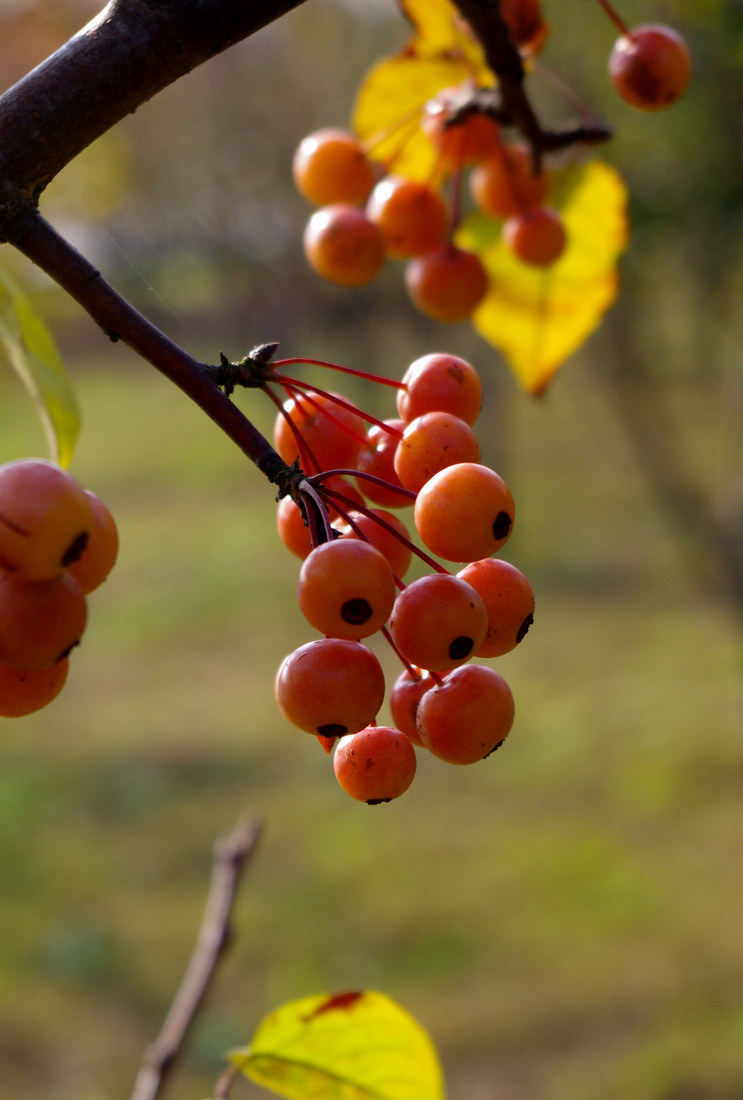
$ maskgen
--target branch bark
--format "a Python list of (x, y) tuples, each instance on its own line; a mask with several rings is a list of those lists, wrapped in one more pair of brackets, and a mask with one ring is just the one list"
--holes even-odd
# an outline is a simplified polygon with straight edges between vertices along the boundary
[(157, 1038), (145, 1054), (130, 1100), (155, 1100), (160, 1094), (207, 992), (219, 961), (230, 941), (230, 920), (240, 876), (257, 843), (260, 828), (254, 821), (247, 821), (240, 824), (231, 835), (217, 842), (215, 846), (211, 881), (206, 906), (195, 949), (186, 972)]
[(101, 134), (181, 76), (300, 5), (303, 0), (161, 0), (113, 0), (89, 24), (0, 98), (0, 239), (13, 239), (5, 231), (19, 212), (37, 203), (41, 193), (55, 175)]

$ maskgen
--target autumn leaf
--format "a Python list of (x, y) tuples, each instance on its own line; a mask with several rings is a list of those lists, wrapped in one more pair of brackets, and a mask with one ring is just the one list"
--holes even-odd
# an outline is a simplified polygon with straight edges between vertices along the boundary
[(386, 995), (375, 991), (353, 992), (332, 995), (324, 994), (289, 1002), (263, 1019), (249, 1047), (231, 1052), (230, 1060), (247, 1078), (290, 1100), (444, 1100), (441, 1066), (430, 1038), (414, 1018)]
[(478, 252), (491, 278), (490, 290), (472, 317), (474, 328), (502, 354), (524, 388), (533, 395), (542, 392), (564, 360), (588, 338), (616, 297), (618, 286), (617, 262), (627, 243), (627, 198), (624, 184), (615, 170), (600, 160), (553, 172), (549, 203), (560, 211), (567, 233), (568, 244), (561, 258), (547, 269), (530, 266), (518, 261), (501, 240), (501, 223), (479, 213), (468, 217), (457, 236), (458, 244)]
[(77, 403), (63, 363), (48, 329), (19, 288), (4, 275), (0, 275), (0, 348), (36, 403), (47, 435), (51, 459), (67, 467), (71, 460), (80, 425)]
[(353, 128), (373, 158), (384, 165), (387, 171), (417, 180), (430, 180), (436, 168), (436, 149), (419, 127), (425, 104), (444, 90), (468, 83), (473, 87), (491, 87), (494, 82), (493, 74), (486, 64), (481, 46), (462, 23), (461, 18), (449, 0), (404, 0), (401, 7), (417, 31), (399, 54), (382, 60), (367, 73), (359, 88), (352, 118)]

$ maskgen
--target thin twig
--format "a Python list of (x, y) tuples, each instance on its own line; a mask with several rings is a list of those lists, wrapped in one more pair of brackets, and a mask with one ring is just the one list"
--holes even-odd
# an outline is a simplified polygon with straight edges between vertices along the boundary
[(260, 829), (255, 821), (250, 819), (240, 823), (232, 833), (215, 844), (211, 878), (205, 910), (194, 951), (183, 979), (155, 1042), (146, 1050), (130, 1100), (157, 1100), (175, 1063), (216, 971), (216, 967), (231, 938), (231, 913), (241, 874), (256, 845)]

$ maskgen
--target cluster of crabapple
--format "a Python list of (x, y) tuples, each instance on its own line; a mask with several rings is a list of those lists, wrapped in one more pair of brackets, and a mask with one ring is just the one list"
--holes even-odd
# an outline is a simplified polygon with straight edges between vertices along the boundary
[[(434, 167), (428, 180), (411, 179), (395, 173), (393, 160), (387, 164), (374, 160), (374, 149), (389, 138), (390, 130), (363, 143), (348, 130), (329, 127), (311, 133), (298, 145), (291, 165), (295, 186), (317, 208), (306, 225), (303, 242), (306, 258), (313, 269), (329, 281), (351, 288), (369, 284), (379, 275), (388, 259), (405, 260), (405, 285), (412, 302), (422, 313), (442, 323), (467, 320), (489, 292), (489, 275), (477, 252), (457, 245), (455, 234), (464, 214), (465, 171), (474, 208), (500, 223), (504, 244), (523, 264), (548, 269), (563, 255), (569, 237), (560, 214), (550, 202), (552, 170), (547, 158), (509, 135), (479, 98), (474, 81), (444, 89), (422, 104), (415, 126), (434, 149)], [(598, 1), (622, 33), (610, 55), (609, 75), (619, 94), (633, 106), (650, 111), (665, 108), (682, 96), (691, 77), (691, 61), (684, 39), (671, 28), (650, 23), (630, 31), (606, 0)], [(537, 53), (546, 34), (538, 0), (502, 0), (501, 10), (517, 46), (526, 53)], [(411, 121), (408, 115), (399, 124), (405, 141), (411, 136)]]
[[(284, 716), (295, 726), (317, 736), (333, 759), (337, 781), (353, 798), (372, 804), (389, 801), (406, 791), (416, 771), (416, 746), (452, 764), (472, 764), (491, 754), (508, 735), (514, 718), (514, 699), (500, 672), (470, 659), (497, 657), (515, 649), (533, 622), (534, 594), (528, 579), (514, 565), (495, 556), (511, 534), (515, 510), (511, 490), (495, 470), (480, 462), (480, 446), (473, 427), (483, 401), (480, 377), (470, 363), (452, 354), (432, 353), (412, 362), (397, 385), (397, 416), (382, 421), (369, 416), (341, 395), (308, 387), (291, 395), (280, 408), (274, 426), (274, 446), (286, 464), (301, 464), (290, 491), (278, 501), (277, 524), (281, 540), (301, 560), (296, 597), (305, 619), (323, 636), (302, 645), (283, 660), (275, 681), (276, 700)], [(381, 631), (403, 665), (389, 695), (391, 726), (376, 722), (386, 693), (383, 668), (366, 640)], [(431, 570), (404, 582), (414, 554)], [(412, 507), (416, 541), (397, 512)], [(440, 559), (463, 566), (455, 575), (442, 565)]]
[(88, 622), (87, 596), (104, 582), (115, 562), (118, 549), (118, 531), (108, 507), (61, 466), (42, 459), (28, 458), (9, 462), (0, 467), (0, 717), (21, 717), (43, 708), (61, 692), (68, 675), (70, 653), (79, 642)]

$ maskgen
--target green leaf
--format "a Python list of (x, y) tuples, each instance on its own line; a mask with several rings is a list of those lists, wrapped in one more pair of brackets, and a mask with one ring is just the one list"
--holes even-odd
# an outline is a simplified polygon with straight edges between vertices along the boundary
[(382, 992), (370, 991), (317, 995), (290, 1002), (263, 1019), (249, 1047), (232, 1052), (229, 1059), (251, 1080), (290, 1100), (444, 1100), (442, 1072), (434, 1046), (424, 1029), (401, 1007)]
[(65, 368), (50, 333), (24, 294), (4, 275), (0, 273), (0, 346), (4, 350), (11, 365), (37, 404), (49, 443), (50, 457), (64, 467), (69, 466), (79, 431), (80, 421), (78, 406)]

